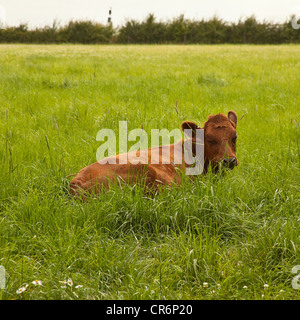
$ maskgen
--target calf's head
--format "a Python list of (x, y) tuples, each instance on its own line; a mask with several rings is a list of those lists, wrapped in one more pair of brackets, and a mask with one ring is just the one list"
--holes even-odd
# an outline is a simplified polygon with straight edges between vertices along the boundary
[[(215, 172), (220, 166), (231, 169), (238, 165), (238, 161), (236, 155), (236, 147), (237, 135), (236, 131), (237, 121), (237, 114), (233, 111), (229, 111), (227, 115), (221, 113), (209, 116), (207, 121), (204, 124), (204, 173), (208, 170), (210, 164)], [(183, 122), (181, 126), (182, 130), (191, 129), (195, 132), (196, 129), (200, 129), (194, 122)], [(195, 140), (196, 135), (193, 135), (193, 140)]]

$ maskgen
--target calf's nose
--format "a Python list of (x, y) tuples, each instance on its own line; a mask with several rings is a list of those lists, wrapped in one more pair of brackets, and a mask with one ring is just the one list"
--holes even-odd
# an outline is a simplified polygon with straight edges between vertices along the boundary
[(232, 158), (225, 158), (222, 163), (224, 167), (232, 169), (237, 165), (237, 159), (234, 157), (230, 157)]

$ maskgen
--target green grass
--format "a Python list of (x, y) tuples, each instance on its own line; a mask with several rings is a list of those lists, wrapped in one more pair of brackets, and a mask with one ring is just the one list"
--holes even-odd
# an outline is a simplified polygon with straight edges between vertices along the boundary
[[(299, 235), (300, 189), (300, 45), (279, 46), (72, 46), (1, 45), (0, 51), (0, 263), (6, 270), (6, 290), (0, 290), (0, 299), (299, 299), (300, 291), (292, 288), (292, 267), (300, 264)], [(186, 182), (178, 188), (167, 190), (154, 197), (147, 197), (139, 187), (114, 188), (86, 202), (81, 202), (71, 197), (68, 192), (69, 175), (96, 161), (96, 151), (100, 144), (96, 139), (97, 132), (104, 127), (117, 131), (120, 120), (128, 120), (128, 130), (142, 127), (149, 133), (152, 128), (178, 129), (183, 120), (193, 120), (202, 124), (211, 113), (226, 112), (231, 109), (238, 113), (238, 158), (241, 165), (223, 177), (199, 176), (194, 183)], [(72, 279), (73, 285), (62, 289), (60, 281)], [(30, 286), (20, 295), (15, 292), (26, 283)], [(43, 281), (41, 286), (34, 286), (31, 282), (36, 279)], [(177, 101), (178, 115), (174, 107)]]

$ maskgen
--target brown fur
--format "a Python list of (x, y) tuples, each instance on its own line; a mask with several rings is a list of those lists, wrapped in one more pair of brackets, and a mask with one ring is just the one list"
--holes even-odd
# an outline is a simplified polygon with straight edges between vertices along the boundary
[[(92, 191), (97, 193), (102, 188), (107, 188), (112, 183), (127, 183), (129, 184), (140, 183), (148, 187), (152, 187), (157, 188), (161, 185), (171, 185), (180, 183), (182, 179), (182, 173), (187, 166), (184, 162), (182, 165), (173, 165), (176, 152), (183, 148), (183, 141), (179, 141), (174, 144), (170, 145), (170, 152), (171, 164), (163, 164), (163, 158), (161, 150), (167, 146), (163, 146), (148, 149), (148, 164), (130, 164), (128, 159), (127, 164), (120, 164), (118, 159), (126, 157), (128, 158), (128, 154), (121, 154), (116, 156), (116, 164), (103, 164), (104, 159), (94, 163), (82, 169), (70, 183), (71, 192), (75, 195)], [(237, 117), (234, 111), (229, 111), (227, 116), (223, 114), (211, 115), (204, 124), (204, 172), (206, 172), (210, 163), (214, 167), (224, 159), (235, 159), (234, 166), (238, 164), (236, 157), (236, 147), (234, 141), (236, 134)], [(150, 163), (151, 155), (152, 150), (159, 148), (159, 155), (158, 164), (154, 164)], [(184, 121), (181, 126), (182, 130), (187, 129), (195, 129), (199, 128), (195, 123)], [(137, 152), (137, 156), (141, 155), (147, 157), (144, 150)], [(194, 135), (191, 139), (196, 140)]]

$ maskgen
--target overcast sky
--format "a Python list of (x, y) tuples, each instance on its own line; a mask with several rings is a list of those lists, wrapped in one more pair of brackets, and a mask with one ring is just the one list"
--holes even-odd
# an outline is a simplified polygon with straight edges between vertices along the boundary
[(253, 14), (260, 20), (266, 20), (276, 22), (284, 22), (292, 12), (300, 16), (300, 0), (201, 0), (94, 0), (0, 0), (0, 21), (6, 25), (17, 25), (21, 23), (28, 23), (30, 27), (49, 25), (56, 19), (62, 24), (64, 24), (72, 19), (88, 19), (102, 23), (106, 23), (108, 16), (108, 10), (112, 8), (112, 20), (115, 26), (123, 24), (128, 19), (144, 20), (148, 13), (154, 13), (158, 20), (166, 20), (184, 14), (186, 18), (195, 19), (208, 19), (215, 15), (227, 21), (236, 21), (240, 18), (248, 17)]

